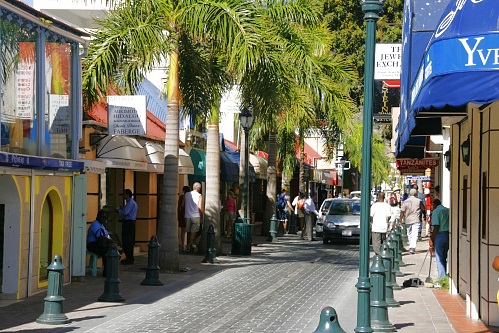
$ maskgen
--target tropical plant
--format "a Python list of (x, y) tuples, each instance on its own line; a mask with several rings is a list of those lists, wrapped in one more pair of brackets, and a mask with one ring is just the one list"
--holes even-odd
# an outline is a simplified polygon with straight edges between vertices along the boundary
[[(220, 1), (170, 0), (110, 0), (106, 2), (114, 8), (105, 19), (99, 21), (102, 28), (94, 34), (88, 56), (84, 61), (83, 86), (87, 108), (109, 91), (110, 84), (117, 83), (126, 94), (133, 94), (138, 84), (147, 72), (167, 59), (169, 63), (167, 87), (168, 97), (168, 109), (166, 121), (164, 180), (161, 193), (163, 197), (158, 227), (158, 241), (163, 245), (160, 249), (160, 267), (169, 270), (178, 270), (179, 266), (176, 205), (177, 201), (178, 168), (179, 108), (180, 100), (186, 110), (211, 110), (216, 109), (223, 83), (222, 79), (216, 86), (211, 85), (217, 78), (211, 68), (199, 68), (197, 73), (204, 71), (212, 75), (204, 77), (192, 77), (186, 67), (181, 67), (181, 63), (190, 57), (202, 60), (198, 64), (213, 64), (213, 61), (206, 61), (208, 55), (214, 55), (212, 45), (217, 45), (217, 51), (223, 53), (227, 66), (226, 71), (237, 73), (243, 68), (250, 67), (258, 53), (254, 51), (255, 45), (260, 44), (258, 23), (253, 18), (255, 3), (251, 1), (241, 0)], [(208, 206), (208, 212), (215, 210)], [(184, 84), (191, 81), (191, 85)]]

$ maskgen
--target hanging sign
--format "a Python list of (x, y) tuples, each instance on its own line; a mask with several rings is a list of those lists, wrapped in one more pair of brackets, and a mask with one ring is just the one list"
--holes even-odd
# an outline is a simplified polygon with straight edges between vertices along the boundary
[(146, 123), (147, 119), (146, 108), (146, 96), (132, 96), (107, 96), (108, 108), (108, 135), (146, 135)]

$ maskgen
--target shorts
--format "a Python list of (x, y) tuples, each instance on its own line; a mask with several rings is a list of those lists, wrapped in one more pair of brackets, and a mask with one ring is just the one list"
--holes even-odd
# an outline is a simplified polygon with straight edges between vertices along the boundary
[(186, 232), (199, 232), (200, 228), (200, 217), (196, 217), (194, 218), (185, 218), (186, 224)]
[(285, 220), (287, 219), (287, 215), (285, 211), (283, 210), (278, 209), (277, 212), (277, 219), (280, 220)]

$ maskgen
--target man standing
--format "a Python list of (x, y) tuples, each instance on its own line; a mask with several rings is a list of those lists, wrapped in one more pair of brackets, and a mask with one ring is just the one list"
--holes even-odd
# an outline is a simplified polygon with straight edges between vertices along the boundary
[(407, 227), (409, 240), (409, 252), (414, 255), (418, 238), (419, 223), (420, 223), (422, 214), (426, 217), (426, 212), (424, 208), (423, 204), (421, 200), (417, 198), (418, 191), (414, 188), (410, 190), (408, 198), (402, 203), (399, 221), (399, 225), (400, 227), (404, 217), (405, 219), (405, 223)]
[(378, 201), (371, 206), (370, 215), (372, 223), (372, 242), (373, 250), (377, 256), (380, 252), (380, 249), (382, 244), (386, 238), (387, 229), (389, 221), (391, 217), (391, 212), (390, 205), (384, 201), (385, 195), (382, 191), (378, 195)]
[(434, 247), (436, 256), (437, 269), (439, 278), (447, 275), (447, 255), (449, 247), (449, 209), (443, 206), (439, 199), (434, 199), (433, 202), (432, 225), (432, 230), (430, 236), (430, 246)]
[(185, 194), (185, 208), (186, 230), (188, 234), (188, 245), (187, 252), (197, 252), (197, 245), (193, 244), (196, 238), (197, 233), (200, 231), (201, 219), (203, 212), (203, 203), (201, 191), (201, 184), (197, 182), (193, 184), (193, 190)]
[(313, 214), (318, 217), (320, 213), (316, 210), (315, 203), (316, 196), (313, 192), (305, 202), (304, 204), (305, 218), (305, 229), (304, 227), (305, 236), (302, 232), (302, 240), (303, 238), (304, 240), (306, 235), (307, 236), (307, 240), (311, 241), (314, 240), (313, 237), (313, 226), (314, 218)]
[(132, 191), (126, 188), (123, 196), (125, 201), (125, 207), (117, 207), (117, 212), (121, 215), (123, 219), (122, 232), (122, 247), (126, 257), (126, 258), (120, 262), (125, 265), (134, 263), (134, 259), (135, 231), (135, 224), (138, 207), (137, 203), (134, 200)]

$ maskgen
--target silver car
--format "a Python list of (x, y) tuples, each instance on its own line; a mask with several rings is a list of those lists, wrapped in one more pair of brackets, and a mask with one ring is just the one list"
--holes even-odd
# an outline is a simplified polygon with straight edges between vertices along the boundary
[(360, 213), (361, 201), (357, 199), (335, 198), (334, 199), (330, 199), (331, 201), (325, 214), (323, 215), (321, 206), (321, 214), (320, 219), (322, 219), (323, 225), (323, 243), (326, 244), (330, 241), (342, 239), (356, 240), (360, 240)]

